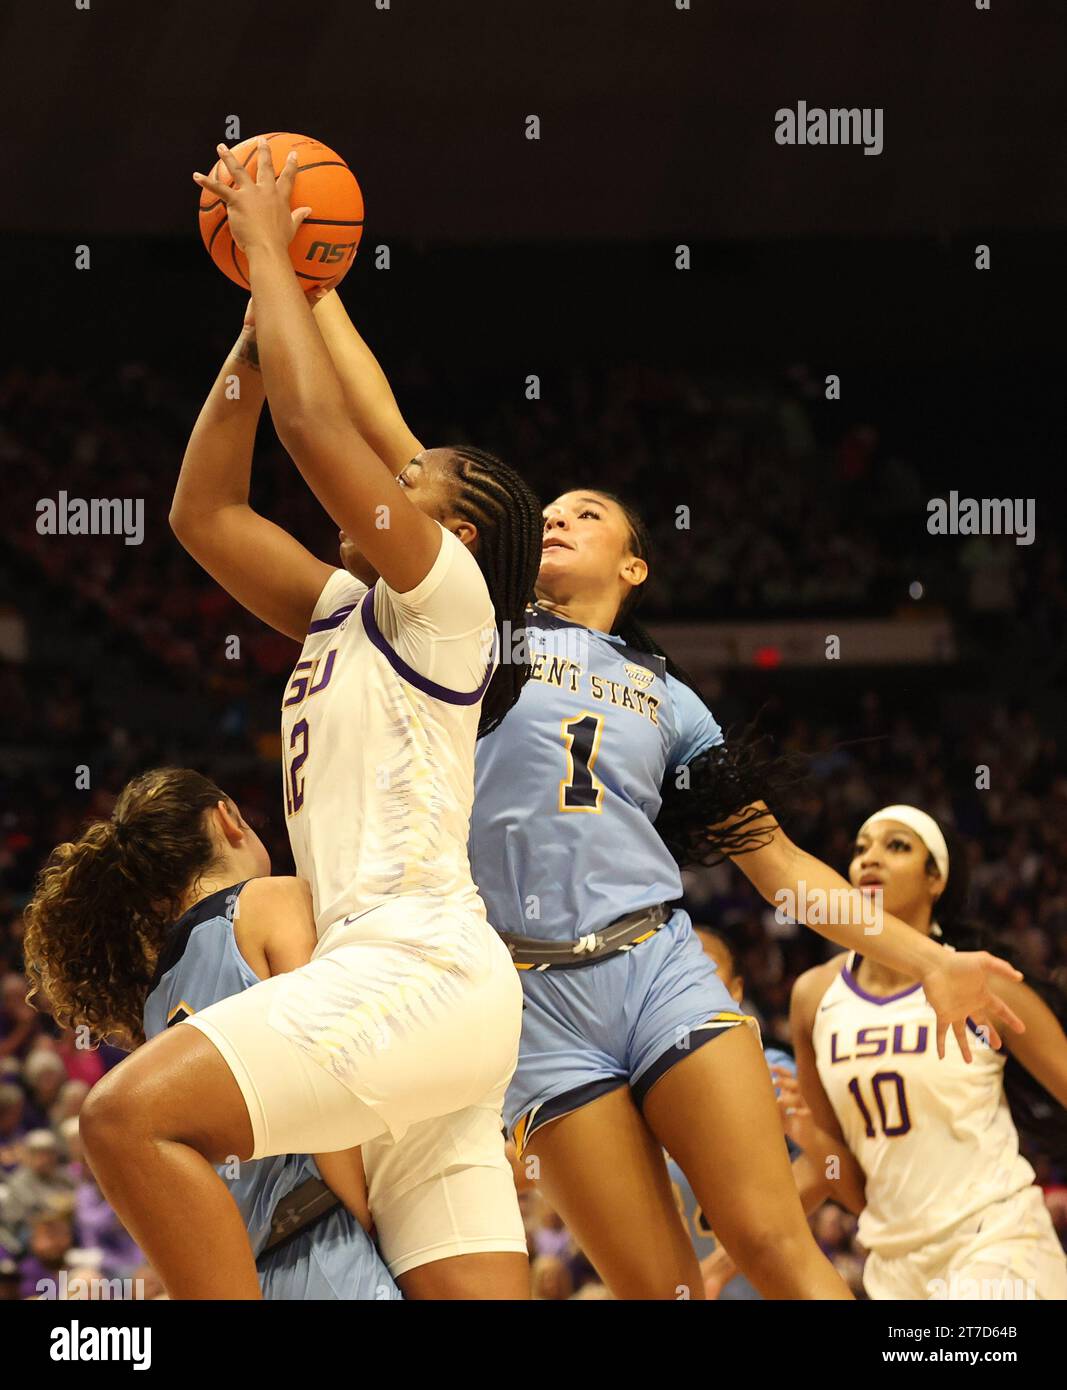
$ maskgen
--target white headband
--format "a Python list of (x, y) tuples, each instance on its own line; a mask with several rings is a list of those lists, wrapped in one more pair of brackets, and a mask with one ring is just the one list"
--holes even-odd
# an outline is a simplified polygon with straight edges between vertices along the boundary
[(860, 829), (859, 834), (863, 834), (874, 822), (889, 820), (904, 824), (918, 836), (934, 859), (942, 879), (947, 883), (949, 872), (949, 855), (946, 841), (940, 828), (934, 819), (920, 809), (907, 805), (890, 805), (869, 816)]

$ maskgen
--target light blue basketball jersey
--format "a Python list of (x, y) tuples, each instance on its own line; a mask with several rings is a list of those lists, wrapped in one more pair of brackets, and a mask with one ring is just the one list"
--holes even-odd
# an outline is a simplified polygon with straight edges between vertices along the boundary
[(532, 677), (498, 729), (478, 742), (470, 844), (473, 877), (486, 904), (490, 922), (499, 930), (541, 938), (576, 939), (633, 912), (682, 897), (679, 868), (654, 828), (664, 782), (682, 765), (723, 738), (718, 724), (695, 692), (666, 673), (663, 658), (634, 650), (618, 639), (533, 609), (526, 614)]
[[(260, 980), (239, 951), (233, 929), (234, 912), (243, 883), (209, 895), (196, 904), (170, 929), (144, 1009), (143, 1026), (148, 1039), (200, 1010), (257, 984)], [(401, 1298), (400, 1294), (370, 1238), (355, 1219), (344, 1209), (334, 1212), (264, 1258), (260, 1270), (265, 1297), (369, 1300)], [(242, 1213), (254, 1254), (258, 1257), (269, 1239), (272, 1215), (280, 1199), (308, 1179), (322, 1176), (309, 1155), (282, 1155), (241, 1163), (239, 1176), (232, 1176), (226, 1166), (217, 1167)]]

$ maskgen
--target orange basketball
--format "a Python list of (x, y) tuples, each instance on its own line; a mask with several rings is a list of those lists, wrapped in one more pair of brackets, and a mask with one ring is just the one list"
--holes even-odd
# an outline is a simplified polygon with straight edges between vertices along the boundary
[[(290, 149), (297, 151), (298, 169), (294, 182), (291, 207), (310, 206), (312, 210), (295, 235), (288, 251), (297, 275), (308, 290), (316, 283), (338, 284), (351, 267), (362, 234), (364, 214), (363, 196), (355, 176), (337, 153), (311, 137), (289, 133), (267, 134), (275, 175), (280, 174)], [(217, 267), (240, 287), (250, 288), (247, 259), (231, 237), (225, 204), (205, 189), (200, 189), (199, 222), (202, 240)], [(240, 142), (231, 152), (254, 177), (257, 169), (257, 135)], [(230, 185), (234, 180), (220, 159), (209, 172), (212, 179)]]

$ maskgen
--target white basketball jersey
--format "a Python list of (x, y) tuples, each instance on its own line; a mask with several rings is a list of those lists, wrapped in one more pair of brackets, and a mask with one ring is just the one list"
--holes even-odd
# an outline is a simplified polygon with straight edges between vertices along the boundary
[(282, 703), (283, 780), (287, 822), (297, 873), (310, 882), (319, 941), (332, 926), (331, 941), (360, 932), (350, 924), (376, 907), (408, 900), (407, 921), (418, 921), (421, 904), (486, 917), (471, 876), (466, 845), (473, 794), (474, 749), (493, 630), (493, 607), (476, 562), (456, 538), (445, 531), (439, 557), (424, 581), (411, 592), (398, 596), (380, 581), (371, 589), (342, 570), (335, 571), (324, 587)]
[(970, 1029), (971, 1064), (965, 1062), (950, 1029), (943, 1061), (936, 1054), (936, 1016), (919, 984), (883, 999), (868, 994), (856, 983), (854, 954), (820, 1000), (813, 1024), (813, 1043), (818, 1073), (850, 1149), (866, 1175), (866, 1207), (859, 1220), (858, 1237), (867, 1249), (892, 1258), (932, 1242), (954, 1225), (988, 1205), (1013, 1195), (1034, 1181), (1034, 1171), (1019, 1152), (1018, 1138), (1001, 1079), (1006, 1060)]

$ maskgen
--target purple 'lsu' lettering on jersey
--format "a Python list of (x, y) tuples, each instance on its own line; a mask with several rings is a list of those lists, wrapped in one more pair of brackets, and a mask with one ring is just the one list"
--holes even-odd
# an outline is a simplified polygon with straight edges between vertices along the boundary
[(329, 682), (333, 672), (337, 648), (332, 648), (326, 655), (321, 674), (316, 679), (316, 670), (323, 658), (301, 660), (295, 667), (288, 686), (283, 708), (302, 703), (304, 699), (324, 689)]
[[(291, 816), (299, 812), (304, 803), (304, 779), (301, 772), (310, 754), (310, 727), (306, 718), (300, 718), (290, 729), (284, 752), (285, 764), (283, 777), (287, 815)], [(337, 649), (332, 647), (324, 657), (300, 660), (295, 667), (288, 686), (282, 709), (300, 705), (327, 686), (333, 674)]]
[[(832, 1064), (846, 1061), (868, 1059), (889, 1055), (904, 1055), (923, 1054), (927, 1050), (929, 1039), (929, 1027), (924, 1024), (897, 1024), (892, 1027), (892, 1037), (889, 1037), (890, 1025), (883, 1025), (864, 1027), (856, 1032), (854, 1041), (848, 1041), (847, 1036), (834, 1031), (831, 1036), (830, 1060)], [(913, 1026), (916, 1030), (912, 1046), (905, 1043), (905, 1029)], [(839, 1050), (839, 1039), (843, 1035), (846, 1039), (840, 1048), (853, 1047), (852, 1051)]]

